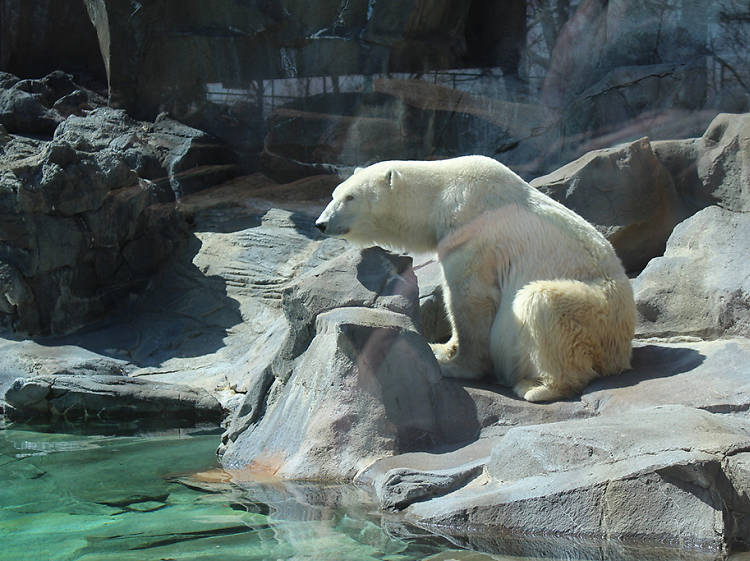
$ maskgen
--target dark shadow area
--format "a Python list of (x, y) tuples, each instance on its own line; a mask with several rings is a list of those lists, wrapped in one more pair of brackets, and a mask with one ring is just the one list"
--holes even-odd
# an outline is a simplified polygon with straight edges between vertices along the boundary
[(318, 216), (317, 212), (312, 211), (308, 213), (307, 212), (295, 211), (290, 215), (290, 219), (294, 224), (297, 232), (312, 240), (321, 240), (326, 238), (315, 226), (315, 222)]
[(690, 371), (701, 365), (707, 357), (694, 349), (662, 346), (653, 344), (634, 347), (631, 364), (632, 369), (621, 374), (596, 380), (586, 388), (586, 393), (601, 390), (608, 390), (634, 386), (646, 380), (668, 377)]
[(112, 437), (155, 436), (203, 436), (220, 434), (222, 429), (217, 425), (209, 423), (198, 423), (185, 419), (173, 418), (166, 420), (155, 418), (141, 418), (130, 421), (120, 421), (73, 422), (62, 419), (48, 420), (36, 420), (20, 422), (7, 422), (2, 428), (9, 430), (34, 432), (41, 433)]
[(0, 69), (25, 78), (38, 78), (55, 70), (62, 69), (75, 74), (81, 84), (95, 89), (106, 88), (107, 76), (96, 31), (90, 19), (83, 1), (36, 0), (30, 3), (23, 0), (7, 0), (0, 3)]
[[(191, 235), (187, 242), (150, 282), (145, 291), (123, 304), (107, 318), (68, 335), (37, 338), (36, 343), (53, 347), (65, 345), (79, 346), (101, 355), (131, 362), (140, 367), (159, 366), (165, 361), (177, 357), (195, 357), (213, 353), (222, 347), (231, 327), (242, 321), (238, 302), (227, 296), (226, 280), (218, 276), (205, 276), (192, 261), (203, 245), (195, 235)], [(257, 217), (248, 216), (246, 224), (257, 222)]]

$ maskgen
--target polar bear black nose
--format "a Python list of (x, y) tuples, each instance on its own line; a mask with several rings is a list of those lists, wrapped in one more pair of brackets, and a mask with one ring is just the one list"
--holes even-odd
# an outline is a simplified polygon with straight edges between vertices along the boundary
[(327, 224), (326, 222), (316, 222), (315, 225), (321, 232), (325, 233)]

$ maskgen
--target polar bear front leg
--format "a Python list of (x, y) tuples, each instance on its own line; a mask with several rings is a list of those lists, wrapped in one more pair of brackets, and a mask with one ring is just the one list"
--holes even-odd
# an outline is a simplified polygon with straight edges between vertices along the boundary
[(489, 348), (491, 326), (498, 308), (500, 295), (499, 287), (494, 283), (491, 275), (482, 275), (480, 271), (475, 271), (476, 263), (472, 263), (471, 255), (457, 255), (453, 254), (442, 262), (445, 280), (443, 288), (443, 296), (448, 318), (452, 327), (452, 335), (448, 342), (441, 344), (432, 344), (431, 347), (441, 365), (442, 374), (447, 377), (474, 379), (482, 378), (492, 370)]

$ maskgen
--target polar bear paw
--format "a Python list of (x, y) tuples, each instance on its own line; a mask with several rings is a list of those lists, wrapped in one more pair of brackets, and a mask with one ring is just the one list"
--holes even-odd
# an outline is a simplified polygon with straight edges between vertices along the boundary
[(529, 402), (541, 402), (550, 401), (566, 397), (568, 397), (557, 390), (549, 386), (542, 383), (538, 380), (522, 379), (515, 385), (513, 389), (517, 396)]

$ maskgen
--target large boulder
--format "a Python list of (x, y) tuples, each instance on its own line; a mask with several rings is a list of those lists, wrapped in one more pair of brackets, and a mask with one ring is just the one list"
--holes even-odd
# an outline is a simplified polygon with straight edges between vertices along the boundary
[[(705, 54), (708, 40), (708, 24), (715, 16), (715, 11), (708, 5), (697, 0), (687, 0), (678, 10), (673, 7), (625, 0), (595, 1), (580, 3), (570, 18), (563, 26), (551, 51), (549, 68), (545, 81), (545, 95), (548, 103), (561, 107), (565, 106), (614, 70), (620, 68), (646, 67), (657, 64), (676, 64), (674, 68), (661, 72), (670, 81), (678, 77), (671, 74), (687, 61), (698, 60)], [(631, 86), (639, 87), (636, 82), (621, 80), (615, 83), (614, 95)], [(667, 87), (665, 92), (659, 92), (659, 96), (677, 94), (677, 89)], [(704, 72), (702, 88), (705, 96), (705, 83), (706, 77)]]
[[(482, 538), (487, 531), (564, 535), (579, 538), (602, 538), (695, 547), (720, 552), (747, 542), (750, 505), (746, 494), (747, 471), (744, 457), (732, 458), (750, 447), (750, 424), (745, 420), (679, 406), (667, 406), (610, 416), (511, 429), (493, 448), (487, 467), (487, 477), (479, 477), (460, 490), (426, 502), (414, 502), (405, 513), (421, 526), (443, 533)], [(502, 551), (503, 544), (497, 539), (493, 546)]]
[(548, 175), (532, 180), (531, 185), (580, 214), (595, 226), (611, 242), (627, 271), (637, 271), (643, 268), (650, 259), (663, 253), (666, 240), (680, 217), (678, 201), (670, 174), (653, 153), (648, 139), (644, 138), (637, 141), (613, 148), (592, 151)]
[(701, 137), (682, 140), (667, 140), (653, 143), (654, 152), (670, 171), (678, 193), (688, 211), (694, 212), (712, 204), (717, 204), (725, 209), (744, 213), (750, 209), (750, 118), (750, 114), (719, 114), (713, 120)]
[(22, 80), (3, 73), (0, 107), (0, 282), (6, 296), (0, 308), (0, 324), (29, 333), (66, 332), (96, 318), (139, 289), (186, 237), (186, 226), (170, 202), (237, 174), (230, 150), (208, 135), (162, 115), (154, 124), (134, 120), (122, 111), (99, 106), (105, 101), (89, 90), (81, 89), (67, 73), (55, 72), (39, 80)]
[(282, 385), (286, 383), (316, 334), (316, 322), (318, 315), (336, 308), (351, 307), (363, 307), (389, 310), (409, 317), (415, 325), (419, 324), (416, 280), (411, 269), (411, 258), (390, 254), (376, 247), (364, 250), (351, 249), (306, 271), (281, 291), (281, 309), (284, 315), (269, 329), (281, 343), (269, 349), (275, 354), (267, 354), (268, 360), (257, 357), (254, 366), (248, 373), (241, 389), (246, 392), (240, 407), (235, 410), (223, 439), (224, 444), (233, 441), (252, 424), (256, 422), (261, 414), (271, 386), (277, 380)]
[(223, 450), (222, 463), (226, 468), (276, 476), (288, 479), (351, 480), (356, 473), (380, 457), (417, 450), (431, 449), (475, 438), (478, 428), (472, 421), (473, 402), (452, 384), (443, 380), (437, 362), (423, 337), (417, 333), (409, 317), (394, 312), (364, 308), (340, 308), (317, 316), (316, 335), (284, 385), (278, 379), (269, 391), (262, 416)]
[(745, 213), (732, 212), (717, 206), (711, 206), (699, 212), (677, 226), (668, 241), (664, 255), (651, 261), (634, 283), (634, 291), (639, 319), (635, 334), (642, 337), (667, 337), (679, 335), (713, 338), (728, 335), (750, 336), (750, 267), (747, 256), (750, 251), (750, 217)]
[(17, 379), (5, 393), (5, 415), (16, 420), (50, 420), (63, 419), (67, 421), (137, 421), (147, 419), (159, 419), (168, 424), (197, 422), (218, 422), (224, 414), (218, 400), (205, 390), (182, 385), (162, 383), (119, 375), (83, 375), (79, 373), (70, 375), (50, 375)]

